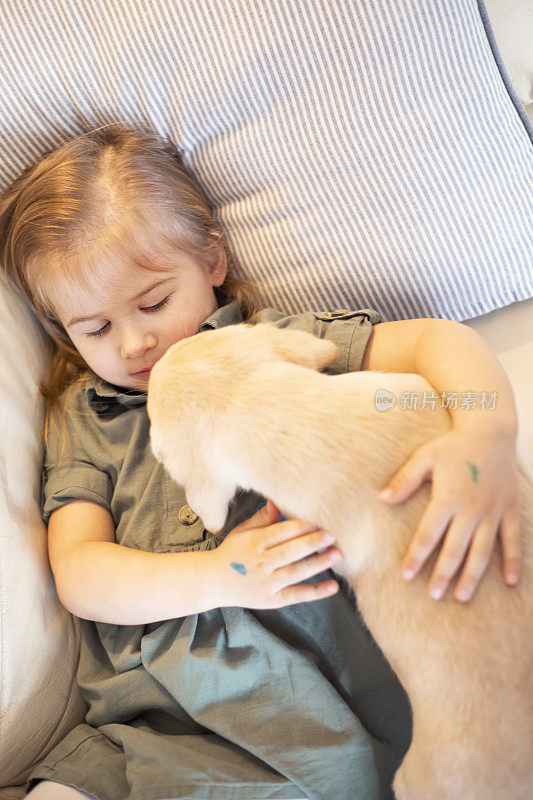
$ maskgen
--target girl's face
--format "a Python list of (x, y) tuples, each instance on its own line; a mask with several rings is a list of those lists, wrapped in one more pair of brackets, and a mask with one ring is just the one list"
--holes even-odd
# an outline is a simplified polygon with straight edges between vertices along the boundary
[(215, 254), (209, 267), (189, 256), (173, 252), (160, 272), (149, 271), (131, 263), (114, 263), (104, 276), (106, 285), (77, 295), (57, 299), (56, 308), (60, 320), (76, 348), (93, 371), (107, 382), (122, 388), (146, 391), (150, 369), (174, 343), (197, 333), (201, 325), (218, 307), (213, 287), (222, 285), (226, 275), (227, 267), (225, 252), (221, 250)]

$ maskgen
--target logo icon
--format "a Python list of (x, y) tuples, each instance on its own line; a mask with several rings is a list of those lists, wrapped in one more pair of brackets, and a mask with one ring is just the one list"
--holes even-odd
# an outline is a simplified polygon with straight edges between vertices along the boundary
[(375, 395), (375, 403), (376, 409), (380, 412), (386, 411), (392, 409), (395, 404), (395, 396), (387, 390), (383, 389), (378, 389)]

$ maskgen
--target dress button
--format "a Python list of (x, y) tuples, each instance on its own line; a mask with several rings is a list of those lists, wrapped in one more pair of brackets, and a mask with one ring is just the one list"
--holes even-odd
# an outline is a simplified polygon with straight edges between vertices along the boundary
[(348, 313), (350, 313), (345, 309), (334, 309), (329, 312), (330, 317), (334, 318), (343, 316)]
[(198, 515), (196, 515), (188, 505), (184, 505), (178, 512), (178, 517), (181, 522), (186, 525), (190, 525), (198, 520)]
[(316, 315), (320, 319), (325, 321), (333, 319), (344, 316), (344, 315), (349, 314), (349, 311), (345, 309), (334, 309), (328, 311), (320, 312)]

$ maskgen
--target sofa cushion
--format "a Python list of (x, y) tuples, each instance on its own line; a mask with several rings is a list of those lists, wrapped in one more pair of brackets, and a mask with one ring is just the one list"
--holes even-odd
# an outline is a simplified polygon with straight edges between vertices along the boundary
[(79, 629), (77, 623), (58, 601), (48, 559), (46, 529), (40, 515), (40, 466), (42, 461), (44, 401), (38, 390), (38, 382), (42, 377), (50, 355), (39, 324), (24, 299), (17, 294), (0, 274), (0, 457), (0, 731), (0, 785), (22, 783), (30, 765), (40, 760), (53, 744), (59, 742), (84, 715), (86, 706), (75, 680), (79, 649)]
[(490, 21), (490, 27), (494, 34), (497, 43), (495, 57), (500, 53), (507, 73), (520, 100), (530, 113), (530, 118), (533, 113), (533, 49), (531, 45), (533, 38), (533, 5), (530, 0), (484, 0)]

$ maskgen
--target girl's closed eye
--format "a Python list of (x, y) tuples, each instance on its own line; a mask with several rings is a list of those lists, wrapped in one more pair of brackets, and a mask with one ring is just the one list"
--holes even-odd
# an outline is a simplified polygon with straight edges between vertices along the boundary
[[(167, 304), (171, 296), (167, 296), (164, 300), (154, 306), (142, 308), (141, 310), (150, 313), (158, 311), (163, 309)], [(103, 336), (108, 330), (109, 322), (104, 327), (96, 331), (85, 334), (90, 337), (98, 337)]]

